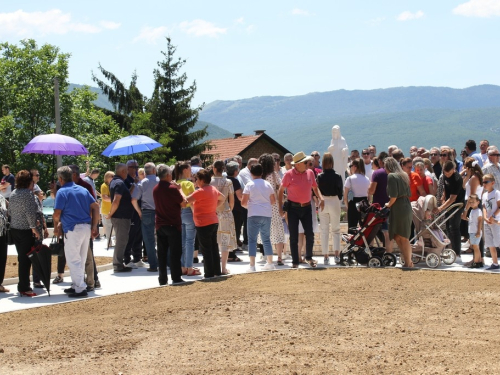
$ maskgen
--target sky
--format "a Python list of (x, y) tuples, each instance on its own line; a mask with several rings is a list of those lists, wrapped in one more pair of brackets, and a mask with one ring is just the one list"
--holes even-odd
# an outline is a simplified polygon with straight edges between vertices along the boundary
[(51, 44), (70, 54), (69, 82), (96, 86), (90, 77), (93, 70), (96, 74), (99, 63), (128, 84), (133, 72), (137, 71), (139, 89), (149, 97), (153, 88), (153, 72), (166, 49), (165, 37), (169, 36), (177, 47), (176, 55), (187, 61), (182, 70), (188, 75), (188, 84), (196, 80), (197, 91), (193, 104), (209, 103), (216, 100), (232, 100), (263, 96), (290, 96), (343, 89), (360, 90), (407, 86), (440, 86), (463, 88), (481, 84), (500, 84), (500, 0), (366, 0), (292, 1), (276, 0), (243, 2), (218, 0), (206, 1), (138, 1), (66, 1), (12, 1), (0, 0), (0, 41), (15, 44), (26, 38), (34, 38), (39, 45)]

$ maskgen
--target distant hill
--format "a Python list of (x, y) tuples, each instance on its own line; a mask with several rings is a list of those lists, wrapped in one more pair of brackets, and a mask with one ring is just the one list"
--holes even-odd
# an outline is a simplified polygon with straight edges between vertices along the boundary
[(216, 101), (208, 104), (200, 114), (200, 119), (216, 124), (232, 132), (240, 132), (250, 134), (257, 129), (265, 129), (269, 135), (291, 150), (309, 152), (313, 150), (325, 151), (330, 142), (332, 125), (339, 124), (350, 148), (362, 148), (373, 143), (381, 150), (392, 144), (396, 144), (406, 152), (412, 144), (426, 147), (445, 144), (458, 148), (463, 148), (465, 140), (489, 138), (492, 143), (498, 142), (498, 135), (497, 131), (500, 127), (500, 86), (482, 85), (463, 89), (432, 87), (414, 87), (351, 91), (343, 90), (289, 97), (261, 97), (232, 101)]
[[(218, 126), (205, 121), (198, 121), (196, 125), (193, 127), (193, 131), (201, 129), (205, 126), (207, 126), (208, 135), (204, 140), (216, 139), (232, 137), (234, 134)], [(90, 91), (98, 93), (98, 99), (93, 103), (98, 107), (107, 109), (113, 111), (114, 109), (112, 105), (105, 96), (100, 88), (90, 87)], [(74, 84), (70, 84), (68, 88), (69, 92), (77, 88), (82, 88), (83, 85)]]

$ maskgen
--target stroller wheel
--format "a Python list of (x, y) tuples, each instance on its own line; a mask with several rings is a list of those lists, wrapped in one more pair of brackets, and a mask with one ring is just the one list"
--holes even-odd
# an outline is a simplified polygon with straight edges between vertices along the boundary
[(395, 255), (391, 253), (385, 253), (382, 258), (383, 265), (386, 267), (395, 267), (397, 263), (397, 259)]
[(433, 268), (437, 268), (440, 264), (440, 258), (437, 254), (433, 253), (431, 253), (427, 255), (426, 259), (426, 263), (428, 267)]
[(367, 266), (370, 268), (377, 268), (382, 267), (382, 259), (378, 257), (371, 257), (368, 262)]
[(412, 254), (412, 259), (411, 257), (413, 264), (418, 264), (421, 260), (423, 258), (414, 254)]
[(456, 258), (456, 254), (453, 250), (449, 249), (444, 249), (441, 255), (441, 259), (444, 264), (449, 265), (453, 264), (455, 262)]
[(355, 266), (357, 265), (357, 261), (355, 260), (354, 255), (352, 252), (344, 253), (341, 252), (340, 256), (340, 260), (339, 264), (346, 267), (351, 266)]

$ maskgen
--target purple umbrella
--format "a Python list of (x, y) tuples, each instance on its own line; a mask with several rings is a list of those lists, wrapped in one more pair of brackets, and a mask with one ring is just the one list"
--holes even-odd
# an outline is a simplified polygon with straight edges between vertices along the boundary
[(90, 152), (78, 141), (71, 137), (59, 134), (43, 134), (45, 135), (40, 135), (32, 139), (23, 150), (22, 153), (35, 153), (40, 154), (63, 155), (71, 155), (75, 156), (82, 155), (86, 155)]

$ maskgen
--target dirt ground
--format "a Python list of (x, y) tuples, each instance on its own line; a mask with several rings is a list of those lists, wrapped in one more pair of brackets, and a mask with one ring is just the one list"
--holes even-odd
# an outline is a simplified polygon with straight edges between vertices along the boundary
[(167, 287), (4, 314), (0, 315), (0, 374), (310, 374), (352, 373), (357, 374), (472, 374), (499, 374), (500, 368), (497, 357), (500, 340), (497, 330), (500, 299), (499, 275), (449, 272), (405, 271), (398, 269), (345, 269), (299, 270), (240, 275), (211, 282), (202, 282)]
[[(7, 261), (5, 275), (5, 279), (11, 278), (18, 277), (18, 260), (16, 255), (10, 255), (7, 257)], [(95, 257), (95, 261), (97, 266), (103, 265), (107, 264), (112, 263), (112, 258), (108, 257)], [(57, 272), (57, 257), (53, 255), (52, 260), (52, 272)], [(70, 270), (66, 265), (65, 270)]]

